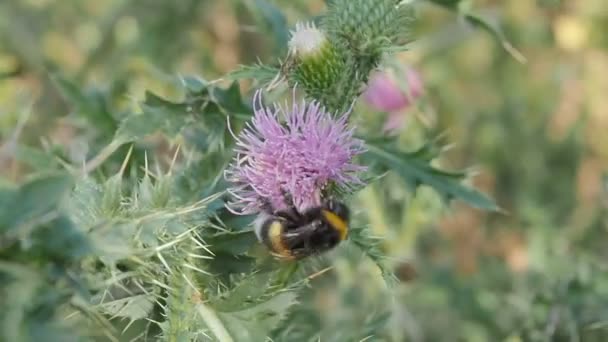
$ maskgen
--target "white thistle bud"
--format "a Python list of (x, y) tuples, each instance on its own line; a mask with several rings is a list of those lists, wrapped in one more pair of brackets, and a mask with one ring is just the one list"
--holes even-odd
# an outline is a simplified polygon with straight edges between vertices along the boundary
[(288, 44), (290, 53), (295, 56), (304, 57), (315, 55), (320, 52), (321, 52), (324, 46), (327, 42), (327, 38), (324, 32), (316, 27), (314, 23), (309, 22), (305, 23), (297, 23), (295, 31), (291, 31), (291, 38)]

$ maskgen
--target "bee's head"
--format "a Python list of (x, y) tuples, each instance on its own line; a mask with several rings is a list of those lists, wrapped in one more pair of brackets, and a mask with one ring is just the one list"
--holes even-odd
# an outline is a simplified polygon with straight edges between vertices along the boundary
[(326, 209), (332, 212), (338, 216), (347, 223), (349, 220), (350, 215), (350, 211), (347, 206), (343, 203), (334, 199), (329, 199), (327, 200), (326, 200), (323, 206)]

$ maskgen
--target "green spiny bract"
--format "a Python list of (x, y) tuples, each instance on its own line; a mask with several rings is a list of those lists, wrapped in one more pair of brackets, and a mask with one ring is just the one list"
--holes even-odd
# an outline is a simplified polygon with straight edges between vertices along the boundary
[[(289, 78), (292, 84), (296, 83), (302, 86), (309, 97), (318, 100), (330, 110), (338, 112), (346, 110), (360, 93), (372, 70), (378, 66), (384, 53), (398, 49), (405, 43), (412, 18), (411, 7), (394, 0), (354, 0), (335, 0), (330, 3), (328, 12), (318, 29), (312, 25), (297, 26), (290, 41), (291, 55), (287, 65), (294, 63)], [(304, 53), (294, 47), (303, 44), (307, 48), (314, 46), (313, 53)]]
[(398, 0), (335, 0), (330, 3), (329, 11), (323, 21), (323, 26), (336, 42), (354, 52), (358, 52), (364, 55), (373, 55), (378, 54), (397, 45), (401, 45), (405, 42), (412, 19), (412, 8)]
[(345, 70), (344, 57), (337, 49), (337, 45), (329, 41), (326, 32), (318, 28), (313, 24), (296, 24), (296, 30), (292, 32), (292, 37), (289, 43), (290, 51), (288, 59), (288, 66), (293, 64), (293, 69), (290, 75), (291, 82), (304, 88), (310, 98), (318, 99), (322, 103), (331, 108), (331, 99), (328, 95), (336, 93), (336, 86)]

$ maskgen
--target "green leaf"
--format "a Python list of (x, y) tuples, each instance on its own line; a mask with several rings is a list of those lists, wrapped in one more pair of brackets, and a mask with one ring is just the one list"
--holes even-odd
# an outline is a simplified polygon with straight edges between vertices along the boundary
[(81, 227), (92, 227), (99, 218), (101, 212), (99, 206), (105, 193), (103, 188), (91, 178), (86, 177), (77, 181), (69, 199), (67, 202), (68, 211), (75, 224)]
[(99, 257), (100, 261), (107, 265), (113, 265), (119, 261), (127, 258), (135, 254), (136, 249), (132, 246), (133, 237), (137, 230), (137, 225), (132, 222), (108, 222), (97, 227), (89, 234), (91, 240), (94, 245), (96, 255)]
[(259, 272), (256, 274), (243, 275), (229, 291), (223, 292), (216, 296), (210, 300), (211, 305), (218, 311), (227, 312), (237, 311), (247, 309), (264, 302), (276, 294), (277, 288), (271, 288), (272, 281), (278, 273), (278, 271), (266, 273)]
[(55, 157), (52, 153), (48, 153), (44, 151), (34, 147), (22, 145), (18, 145), (15, 151), (15, 159), (30, 166), (31, 167), (36, 170), (42, 170), (57, 169), (59, 165)]
[(281, 321), (286, 315), (290, 307), (296, 303), (296, 294), (292, 292), (283, 292), (273, 297), (269, 300), (265, 302), (243, 310), (230, 312), (218, 312), (218, 316), (234, 341), (252, 342), (265, 341), (270, 334), (272, 330), (276, 328)]
[(179, 188), (179, 193), (182, 194), (194, 195), (196, 198), (209, 196), (223, 189), (217, 189), (219, 184), (224, 178), (223, 173), (231, 159), (233, 157), (225, 151), (214, 151), (205, 153), (199, 160), (193, 161), (188, 165), (180, 170), (177, 174), (174, 182)]
[[(237, 255), (245, 254), (257, 241), (255, 234), (250, 230), (246, 231), (234, 232), (218, 234), (205, 239), (210, 245), (210, 249), (214, 252), (222, 253), (221, 252)], [(251, 217), (249, 217), (249, 222), (251, 221)]]
[(208, 265), (207, 267), (211, 273), (216, 274), (216, 277), (222, 281), (228, 281), (230, 275), (237, 274), (242, 274), (252, 272), (255, 266), (256, 259), (254, 258), (243, 255), (237, 255), (214, 251), (213, 259), (208, 261)]
[(61, 216), (35, 230), (31, 234), (32, 251), (45, 261), (51, 259), (66, 261), (75, 261), (91, 252), (91, 247), (86, 235), (76, 227), (73, 224), (66, 216)]
[(117, 131), (116, 132), (114, 139), (122, 143), (125, 143), (137, 140), (149, 135), (159, 130), (163, 125), (165, 121), (164, 115), (160, 112), (153, 111), (146, 113), (129, 115), (121, 122)]
[(61, 94), (70, 105), (74, 106), (76, 113), (90, 121), (96, 128), (106, 132), (113, 132), (116, 128), (117, 122), (106, 107), (104, 94), (98, 91), (89, 93), (85, 93), (84, 89), (73, 82), (55, 72), (51, 79)]
[(4, 206), (0, 208), (0, 232), (6, 232), (17, 229), (27, 221), (35, 219), (56, 209), (60, 203), (64, 195), (69, 191), (73, 184), (72, 179), (68, 174), (61, 173), (42, 176), (29, 181), (19, 187), (13, 194), (11, 199), (6, 202)]
[(428, 157), (425, 153), (421, 154), (419, 151), (411, 152), (405, 152), (396, 150), (392, 147), (378, 144), (368, 143), (368, 155), (382, 165), (396, 172), (407, 183), (414, 186), (425, 184), (431, 186), (436, 191), (448, 199), (456, 198), (462, 200), (475, 207), (481, 209), (493, 211), (498, 211), (499, 207), (491, 200), (482, 193), (461, 183), (463, 177), (463, 173), (451, 173), (435, 168), (428, 163)]
[(231, 114), (251, 114), (251, 108), (244, 104), (240, 91), (239, 87), (238, 82), (233, 82), (227, 89), (223, 89), (218, 87), (211, 89), (211, 99), (219, 105), (223, 109), (227, 111)]
[(186, 76), (182, 78), (181, 79), (185, 87), (189, 92), (194, 93), (201, 93), (205, 90), (206, 90), (208, 86), (208, 82), (198, 77), (190, 76)]
[(353, 244), (372, 261), (373, 261), (380, 270), (387, 285), (395, 285), (397, 279), (392, 270), (387, 266), (385, 253), (381, 249), (381, 245), (382, 239), (371, 235), (369, 229), (365, 227), (361, 227), (353, 226), (349, 231), (348, 241)]
[(151, 312), (154, 306), (154, 294), (138, 294), (122, 298), (114, 299), (110, 297), (103, 300), (99, 305), (103, 312), (114, 317), (122, 317), (134, 320), (146, 318)]
[(252, 79), (257, 81), (262, 84), (266, 84), (276, 77), (280, 71), (278, 68), (266, 65), (260, 64), (253, 65), (241, 65), (235, 70), (231, 72), (225, 76), (226, 79), (231, 80)]
[(292, 291), (287, 291), (283, 288), (272, 286), (273, 281), (281, 272), (275, 271), (271, 273), (261, 273), (243, 276), (236, 286), (228, 292), (222, 294), (208, 302), (209, 308), (213, 308), (217, 316), (223, 324), (223, 330), (227, 331), (234, 341), (265, 341), (271, 332), (285, 316), (292, 305), (296, 303), (296, 294)]
[(171, 102), (147, 91), (145, 101), (142, 105), (143, 113), (129, 115), (122, 121), (115, 135), (115, 140), (125, 143), (137, 140), (156, 132), (160, 131), (172, 137), (178, 134), (185, 125), (189, 122), (188, 108), (187, 104)]

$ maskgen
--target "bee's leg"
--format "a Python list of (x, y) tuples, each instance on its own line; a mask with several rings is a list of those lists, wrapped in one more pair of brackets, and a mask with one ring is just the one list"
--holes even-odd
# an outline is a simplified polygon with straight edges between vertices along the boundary
[(259, 200), (258, 198), (259, 205), (261, 209), (261, 211), (268, 214), (272, 214), (274, 211), (274, 209), (269, 199), (267, 198), (260, 198)]
[(293, 201), (293, 197), (286, 191), (282, 188), (282, 195), (287, 208), (283, 210), (277, 212), (276, 215), (283, 217), (292, 221), (300, 221), (302, 217), (301, 213), (297, 209)]

